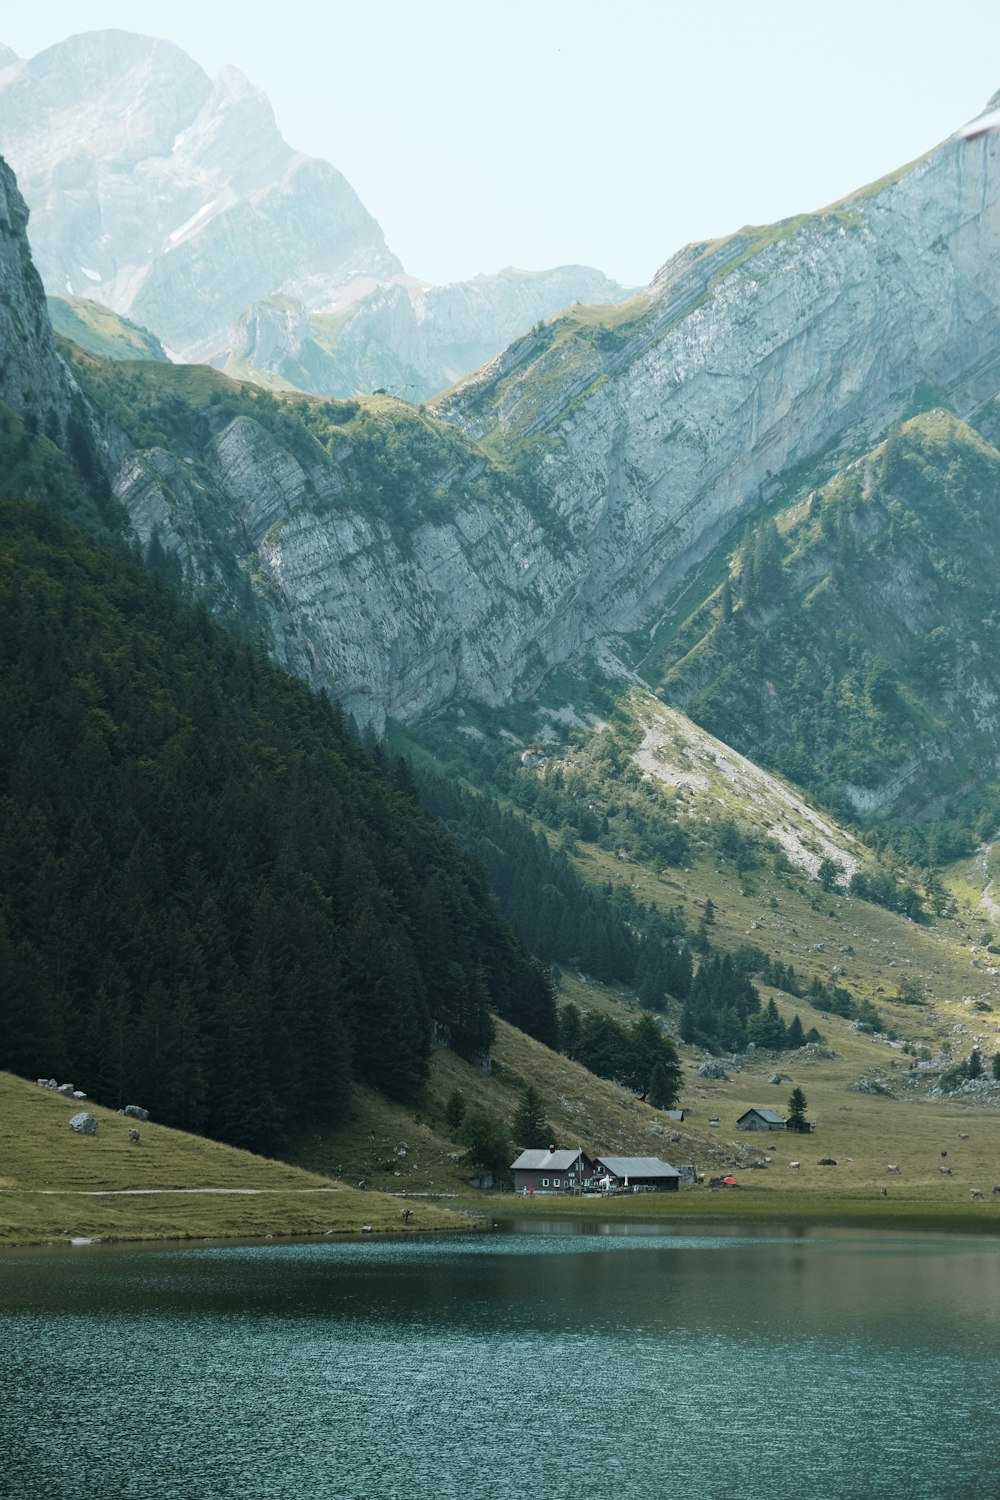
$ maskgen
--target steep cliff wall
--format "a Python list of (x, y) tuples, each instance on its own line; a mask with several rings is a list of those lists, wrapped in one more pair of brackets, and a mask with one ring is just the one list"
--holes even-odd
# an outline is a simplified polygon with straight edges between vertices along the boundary
[(60, 430), (64, 425), (74, 384), (55, 350), (42, 286), (31, 260), (26, 235), (28, 212), (9, 165), (0, 157), (0, 400), (21, 414), (32, 413), (42, 426), (52, 413)]
[[(681, 252), (641, 296), (610, 310), (579, 308), (528, 335), (435, 408), (468, 438), (460, 462), (450, 450), (446, 428), (402, 402), (361, 403), (352, 418), (332, 415), (323, 453), (308, 461), (284, 438), (237, 423), (197, 452), (222, 509), (245, 540), (242, 568), (255, 578), (276, 650), (331, 685), (361, 718), (419, 718), (458, 694), (493, 702), (529, 693), (550, 668), (600, 641), (655, 623), (669, 590), (726, 530), (834, 444), (851, 457), (910, 404), (915, 387), (949, 388), (959, 406), (1000, 385), (991, 363), (1000, 349), (1000, 286), (993, 273), (1000, 248), (997, 145), (946, 145), (894, 181), (823, 214)], [(118, 491), (142, 525), (133, 478), (123, 471)], [(437, 455), (421, 468), (410, 445), (420, 433)], [(360, 438), (377, 430), (377, 449)]]
[(976, 143), (948, 143), (888, 183), (826, 212), (684, 251), (666, 264), (644, 298), (599, 321), (568, 317), (512, 346), (498, 360), (440, 401), (436, 410), (497, 451), (529, 456), (544, 475), (551, 502), (590, 561), (581, 591), (596, 631), (616, 631), (644, 623), (667, 587), (741, 515), (772, 495), (785, 475), (838, 442), (855, 452), (904, 409), (917, 385), (954, 386), (958, 406), (981, 400), (1000, 384), (996, 369), (976, 370), (1000, 354), (1000, 285), (994, 273), (1000, 246), (1000, 148), (995, 137)]

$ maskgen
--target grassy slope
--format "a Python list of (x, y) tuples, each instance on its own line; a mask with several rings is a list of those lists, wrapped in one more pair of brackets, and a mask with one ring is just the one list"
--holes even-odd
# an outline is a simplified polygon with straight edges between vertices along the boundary
[[(657, 1153), (673, 1163), (692, 1162), (709, 1175), (734, 1166), (742, 1184), (739, 1194), (684, 1189), (677, 1199), (638, 1197), (615, 1212), (733, 1214), (783, 1219), (801, 1214), (827, 1220), (917, 1222), (1000, 1227), (1000, 1201), (990, 1191), (1000, 1179), (1000, 1093), (944, 1099), (928, 1097), (938, 1072), (908, 1082), (911, 1060), (899, 1047), (853, 1029), (847, 1020), (813, 1010), (809, 1003), (760, 986), (764, 1000), (773, 995), (786, 1023), (798, 1011), (804, 1026), (821, 1030), (825, 1054), (749, 1054), (725, 1082), (701, 1079), (696, 1071), (705, 1054), (684, 1047), (685, 1080), (680, 1101), (689, 1113), (681, 1126), (657, 1116), (619, 1090), (621, 1114), (605, 1113), (596, 1093), (582, 1101), (577, 1066), (512, 1034), (498, 1038), (497, 1054), (506, 1069), (540, 1090), (558, 1143), (616, 1151)], [(968, 859), (945, 874), (956, 903), (952, 915), (919, 925), (874, 905), (822, 888), (801, 868), (777, 872), (768, 859), (741, 875), (708, 848), (697, 848), (687, 869), (652, 868), (580, 841), (573, 855), (581, 874), (593, 884), (627, 883), (640, 901), (681, 908), (690, 927), (697, 926), (709, 896), (716, 911), (711, 940), (722, 951), (752, 942), (796, 970), (806, 984), (814, 976), (837, 984), (874, 1002), (886, 1025), (900, 1038), (928, 1048), (939, 1064), (978, 1045), (988, 1060), (997, 1045), (1000, 981), (980, 940), (993, 921), (981, 898), (998, 860)], [(709, 812), (732, 815), (758, 833), (780, 820), (773, 800), (749, 804), (714, 765), (703, 761), (707, 784), (699, 790), (688, 777), (681, 810), (694, 832)], [(734, 1121), (752, 1104), (785, 1111), (791, 1088), (803, 1088), (817, 1132), (805, 1137), (738, 1135)], [(564, 973), (560, 999), (630, 1017), (639, 1012), (635, 997)], [(536, 738), (539, 723), (554, 720), (522, 706), (502, 715), (501, 734), (518, 730), (511, 754)], [(894, 999), (904, 976), (924, 985), (928, 1003), (908, 1006)], [(628, 696), (632, 715), (662, 713), (662, 706), (633, 689)], [(766, 1171), (747, 1165), (763, 1147), (775, 1160)], [(854, 1087), (862, 1079), (881, 1084), (890, 1094), (867, 1094)], [(864, 858), (864, 849), (840, 829), (844, 850)], [(493, 1214), (518, 1211), (494, 1198)], [(993, 1007), (993, 1013), (975, 1011), (969, 997)], [(776, 1086), (767, 1081), (776, 1070), (791, 1077)], [(986, 1192), (986, 1203), (971, 1201), (972, 1187)], [(838, 1167), (819, 1167), (823, 1156), (835, 1157)], [(899, 1177), (885, 1172), (889, 1162), (903, 1167)], [(444, 731), (439, 719), (425, 747)], [(797, 1158), (803, 1164), (793, 1175), (786, 1163)], [(677, 796), (667, 776), (662, 795)], [(551, 764), (559, 764), (560, 750), (550, 748)]]
[[(903, 424), (884, 442), (817, 489), (788, 487), (777, 520), (785, 551), (782, 591), (747, 606), (740, 563), (731, 574), (736, 604), (730, 625), (720, 623), (719, 583), (731, 568), (737, 537), (726, 538), (662, 619), (652, 639), (630, 641), (634, 660), (669, 700), (767, 766), (778, 766), (844, 806), (845, 788), (856, 784), (880, 792), (887, 807), (922, 819), (945, 810), (952, 799), (994, 784), (994, 735), (983, 706), (996, 691), (993, 594), (994, 499), (1000, 466), (997, 450), (947, 412), (933, 408)], [(887, 680), (872, 691), (864, 678), (877, 659)], [(909, 786), (911, 757), (920, 770)]]
[(113, 360), (142, 360), (166, 362), (167, 356), (159, 340), (153, 333), (89, 299), (50, 297), (46, 301), (55, 333), (69, 340), (90, 354)]
[[(400, 1203), (382, 1193), (361, 1192), (325, 1177), (150, 1123), (139, 1124), (140, 1144), (129, 1143), (128, 1128), (136, 1123), (94, 1103), (74, 1101), (8, 1074), (0, 1073), (0, 1244), (40, 1243), (75, 1237), (124, 1240), (326, 1234), (359, 1231), (364, 1223), (377, 1232), (401, 1230)], [(431, 1205), (418, 1205), (411, 1229), (465, 1228), (468, 1222)], [(78, 1135), (69, 1128), (69, 1119), (84, 1108), (100, 1122), (95, 1136)]]

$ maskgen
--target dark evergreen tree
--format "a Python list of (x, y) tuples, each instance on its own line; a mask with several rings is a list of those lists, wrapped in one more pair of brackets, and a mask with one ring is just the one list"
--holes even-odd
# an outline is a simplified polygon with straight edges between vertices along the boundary
[(545, 1118), (543, 1105), (537, 1092), (530, 1083), (526, 1088), (514, 1116), (512, 1123), (512, 1135), (515, 1146), (520, 1149), (538, 1149), (547, 1147), (553, 1140), (552, 1129)]
[(339, 710), (225, 635), (161, 581), (37, 507), (0, 501), (0, 1064), (29, 1075), (71, 1075), (105, 1104), (142, 1103), (160, 1120), (266, 1152), (317, 1120), (343, 1117), (352, 1077), (412, 1100), (426, 1079), (432, 1028), (470, 1056), (488, 1048), (496, 1012), (555, 1042), (556, 1020), (551, 977), (497, 913), (480, 868), (415, 803), (407, 768), (382, 769), (360, 748)]
[(806, 1117), (807, 1101), (802, 1088), (796, 1087), (791, 1093), (788, 1103), (789, 1114), (786, 1123), (786, 1129), (798, 1132), (808, 1131), (809, 1123)]

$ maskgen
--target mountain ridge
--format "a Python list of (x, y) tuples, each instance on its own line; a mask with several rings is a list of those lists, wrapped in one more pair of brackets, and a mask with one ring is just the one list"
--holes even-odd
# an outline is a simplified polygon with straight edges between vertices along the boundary
[[(624, 295), (617, 284), (586, 267), (488, 278), (432, 290), (405, 273), (375, 221), (336, 166), (292, 149), (278, 130), (268, 98), (237, 69), (225, 65), (213, 80), (175, 44), (121, 30), (81, 33), (30, 58), (0, 68), (0, 150), (14, 166), (33, 213), (32, 239), (39, 269), (50, 295), (87, 297), (149, 328), (177, 359), (228, 363), (242, 377), (340, 396), (405, 384), (417, 399), (434, 393), (500, 349), (507, 338), (572, 301)], [(271, 300), (295, 303), (300, 310), (280, 340)], [(255, 363), (254, 323), (264, 318), (268, 332)]]

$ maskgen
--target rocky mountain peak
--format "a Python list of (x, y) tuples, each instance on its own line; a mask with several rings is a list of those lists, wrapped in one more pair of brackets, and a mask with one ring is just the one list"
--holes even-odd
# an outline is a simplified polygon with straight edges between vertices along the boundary
[(114, 162), (120, 172), (132, 168), (150, 157), (169, 156), (176, 135), (210, 97), (211, 83), (204, 70), (173, 43), (117, 29), (77, 34), (27, 60), (3, 89), (3, 150), (17, 172), (25, 195), (37, 203), (38, 190), (68, 153), (69, 142), (94, 162)]
[(0, 74), (0, 148), (17, 172), (32, 212), (32, 246), (45, 286), (53, 294), (87, 295), (153, 329), (176, 354), (198, 359), (221, 347), (228, 325), (256, 298), (286, 292), (319, 309), (330, 304), (339, 288), (360, 273), (386, 280), (403, 269), (385, 245), (381, 230), (340, 173), (327, 163), (297, 155), (279, 133), (268, 99), (237, 68), (225, 67), (214, 81), (177, 46), (120, 30), (77, 35)]

